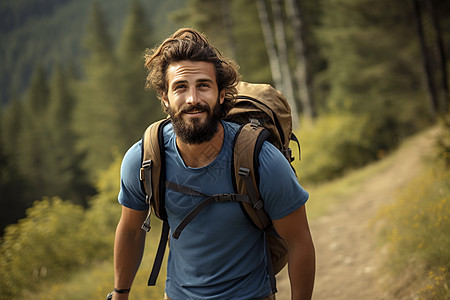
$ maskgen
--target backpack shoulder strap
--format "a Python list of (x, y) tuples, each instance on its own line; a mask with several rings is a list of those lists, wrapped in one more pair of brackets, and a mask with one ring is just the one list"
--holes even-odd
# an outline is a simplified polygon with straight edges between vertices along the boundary
[(163, 127), (170, 121), (167, 119), (163, 119), (152, 124), (147, 128), (143, 136), (141, 153), (142, 159), (140, 174), (140, 178), (146, 195), (146, 201), (150, 204), (158, 218), (165, 220), (166, 216), (164, 208), (164, 180), (160, 180), (161, 178), (165, 178), (165, 171), (163, 167), (165, 163), (164, 149), (163, 144), (164, 143), (163, 136)]
[(267, 228), (271, 223), (270, 218), (264, 210), (258, 187), (259, 177), (258, 171), (259, 163), (259, 153), (263, 143), (270, 134), (268, 130), (257, 124), (249, 123), (242, 126), (236, 135), (234, 143), (233, 160), (233, 172), (235, 188), (238, 194), (248, 194), (252, 203), (242, 202), (245, 212), (250, 219), (258, 228), (263, 229)]
[(157, 251), (153, 267), (150, 274), (148, 282), (148, 286), (154, 286), (156, 282), (162, 263), (168, 239), (168, 235), (170, 230), (168, 224), (164, 207), (164, 183), (165, 173), (164, 167), (165, 163), (163, 131), (164, 126), (170, 121), (167, 119), (163, 119), (150, 125), (146, 130), (142, 138), (141, 159), (140, 179), (146, 195), (146, 201), (149, 205), (149, 211), (146, 219), (141, 228), (148, 232), (150, 229), (150, 219), (152, 208), (157, 217), (163, 220), (160, 242)]
[(267, 267), (273, 294), (277, 292), (275, 275), (287, 264), (287, 246), (280, 236), (276, 232), (270, 218), (264, 209), (264, 205), (258, 188), (259, 178), (258, 168), (259, 166), (259, 154), (263, 144), (271, 133), (261, 125), (253, 123), (249, 123), (242, 126), (240, 131), (236, 134), (233, 155), (233, 172), (236, 191), (240, 194), (249, 194), (250, 202), (241, 202), (244, 211), (255, 226), (265, 232)]

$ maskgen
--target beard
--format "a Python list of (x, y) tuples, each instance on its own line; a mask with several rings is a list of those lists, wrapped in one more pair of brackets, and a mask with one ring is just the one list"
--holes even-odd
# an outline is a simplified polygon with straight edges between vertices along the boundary
[[(221, 106), (218, 100), (212, 109), (207, 104), (185, 105), (181, 106), (179, 110), (175, 111), (171, 106), (166, 109), (171, 119), (176, 136), (183, 142), (187, 144), (199, 144), (210, 141), (217, 132), (218, 130), (218, 125), (221, 119)], [(190, 118), (187, 123), (183, 118), (184, 115), (194, 111), (201, 112), (206, 112), (206, 118), (203, 122), (201, 118)]]

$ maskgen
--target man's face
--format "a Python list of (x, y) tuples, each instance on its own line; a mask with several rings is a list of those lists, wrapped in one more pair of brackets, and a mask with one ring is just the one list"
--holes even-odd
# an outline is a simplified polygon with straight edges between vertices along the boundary
[(184, 142), (190, 144), (199, 144), (210, 140), (217, 131), (220, 120), (220, 106), (224, 100), (225, 92), (219, 93), (216, 78), (215, 68), (213, 64), (208, 62), (184, 61), (169, 64), (167, 71), (168, 91), (164, 98), (164, 103), (171, 118), (176, 135)]

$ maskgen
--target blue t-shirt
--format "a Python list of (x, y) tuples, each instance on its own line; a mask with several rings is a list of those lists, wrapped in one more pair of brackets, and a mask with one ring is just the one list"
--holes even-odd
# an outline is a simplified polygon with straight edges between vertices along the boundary
[[(211, 203), (185, 227), (178, 240), (170, 238), (170, 248), (167, 271), (166, 292), (171, 299), (248, 299), (265, 297), (272, 293), (266, 264), (264, 234), (247, 219), (238, 202)], [(222, 122), (224, 129), (224, 141), (221, 151), (214, 161), (205, 167), (193, 168), (186, 166), (177, 149), (175, 135), (171, 123), (164, 128), (164, 140), (166, 160), (166, 176), (167, 180), (186, 186), (207, 194), (234, 193), (231, 171), (232, 149), (234, 137), (239, 127), (237, 124)], [(300, 185), (288, 162), (277, 148), (265, 141), (259, 156), (260, 192), (264, 202), (264, 208), (272, 220), (280, 219), (302, 206), (308, 200), (308, 194)], [(119, 194), (119, 202), (126, 207), (137, 210), (148, 210), (139, 179), (139, 174), (141, 155), (141, 140), (128, 150), (123, 159), (121, 171), (121, 186)], [(204, 197), (186, 195), (166, 188), (166, 208), (170, 229), (176, 228), (183, 219)]]

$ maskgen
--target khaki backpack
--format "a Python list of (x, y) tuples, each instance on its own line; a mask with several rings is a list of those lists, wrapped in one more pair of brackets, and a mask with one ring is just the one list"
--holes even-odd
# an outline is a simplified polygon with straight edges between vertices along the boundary
[(287, 246), (280, 236), (276, 232), (268, 215), (264, 210), (264, 205), (258, 190), (259, 175), (258, 170), (258, 158), (263, 142), (267, 140), (276, 146), (284, 155), (289, 162), (293, 161), (292, 153), (288, 143), (292, 140), (297, 142), (300, 151), (298, 140), (292, 132), (292, 124), (291, 111), (286, 99), (281, 93), (269, 85), (240, 82), (237, 87), (238, 93), (235, 105), (226, 116), (226, 121), (242, 124), (236, 136), (233, 148), (233, 180), (236, 194), (228, 194), (207, 195), (187, 187), (165, 180), (165, 161), (163, 145), (163, 128), (171, 120), (165, 119), (151, 124), (144, 133), (142, 144), (142, 164), (140, 176), (142, 185), (146, 195), (146, 201), (150, 204), (149, 213), (142, 227), (146, 231), (150, 231), (150, 218), (152, 210), (157, 217), (163, 221), (162, 233), (153, 268), (147, 285), (155, 285), (162, 262), (168, 238), (169, 230), (165, 208), (165, 189), (169, 188), (188, 195), (205, 196), (204, 200), (189, 213), (173, 232), (173, 238), (178, 238), (182, 231), (197, 214), (210, 203), (232, 201), (239, 202), (244, 212), (255, 226), (264, 231), (266, 235), (268, 268), (273, 294), (276, 290), (275, 275), (287, 264)]

